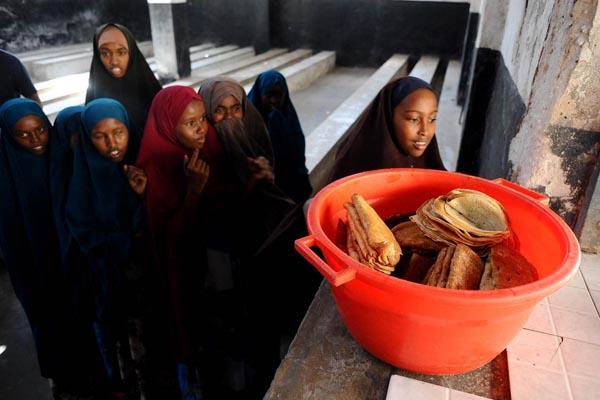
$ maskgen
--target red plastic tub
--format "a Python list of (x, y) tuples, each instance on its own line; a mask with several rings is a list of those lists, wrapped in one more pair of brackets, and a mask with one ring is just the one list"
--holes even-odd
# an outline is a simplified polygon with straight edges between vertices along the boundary
[[(534, 306), (540, 301), (566, 284), (575, 273), (580, 261), (580, 249), (576, 238), (568, 226), (552, 211), (544, 205), (547, 200), (544, 196), (504, 180), (493, 181), (451, 172), (414, 169), (387, 169), (358, 174), (333, 182), (318, 193), (310, 204), (307, 217), (309, 236), (296, 240), (296, 249), (321, 272), (331, 285), (337, 307), (346, 326), (354, 338), (369, 352), (378, 358), (397, 367), (426, 374), (454, 374), (467, 372), (486, 364), (503, 350), (525, 324)], [(456, 188), (475, 189), (494, 197), (505, 207), (513, 231), (518, 238), (520, 251), (537, 269), (540, 279), (535, 282), (514, 288), (490, 291), (466, 291), (431, 287), (388, 276), (370, 269), (352, 259), (334, 244), (338, 219), (347, 219), (343, 206), (355, 192), (361, 194), (383, 218), (394, 214), (413, 212), (426, 200)], [(321, 248), (326, 263), (310, 249), (314, 246)]]

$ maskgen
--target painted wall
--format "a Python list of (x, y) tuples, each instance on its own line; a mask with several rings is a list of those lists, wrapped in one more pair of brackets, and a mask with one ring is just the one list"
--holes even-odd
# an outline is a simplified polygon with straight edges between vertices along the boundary
[(469, 2), (426, 2), (379, 0), (374, 1), (362, 0), (303, 0), (278, 0), (271, 3), (271, 31), (272, 45), (282, 47), (306, 47), (318, 50), (335, 50), (338, 65), (378, 66), (394, 53), (423, 54), (434, 54), (458, 59), (461, 54), (469, 12)]
[(198, 44), (206, 42), (212, 42), (216, 44), (236, 44), (242, 46), (254, 46), (257, 52), (264, 52), (270, 47), (269, 36), (269, 0), (254, 0), (250, 1), (230, 0), (190, 0), (188, 3), (190, 8), (189, 21), (189, 28), (191, 44)]
[(148, 11), (146, 0), (130, 0), (126, 1), (112, 0), (104, 0), (100, 2), (92, 2), (85, 0), (1, 0), (0, 5), (0, 48), (13, 52), (18, 52), (51, 46), (76, 43), (91, 42), (96, 27), (107, 22), (116, 22), (128, 26), (138, 41), (150, 39), (150, 27)]

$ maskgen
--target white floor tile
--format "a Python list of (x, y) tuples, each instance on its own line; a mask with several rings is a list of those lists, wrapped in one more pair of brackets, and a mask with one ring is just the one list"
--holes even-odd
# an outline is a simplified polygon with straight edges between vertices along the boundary
[(578, 270), (573, 278), (567, 284), (567, 286), (574, 287), (582, 288), (585, 289), (586, 287), (581, 271), (578, 268)]
[(569, 310), (588, 314), (597, 315), (597, 311), (590, 295), (587, 289), (584, 289), (575, 287), (565, 286), (549, 297), (549, 302), (551, 307), (558, 307)]
[(575, 376), (569, 375), (569, 379), (574, 400), (598, 400), (600, 397), (600, 379), (595, 379), (587, 377)]
[(528, 364), (509, 360), (509, 375), (512, 400), (531, 400), (535, 399), (554, 400), (561, 400), (570, 399), (570, 394), (566, 379), (563, 374), (534, 367)]
[[(564, 340), (560, 347), (567, 373), (568, 374), (584, 375), (600, 379), (600, 346), (571, 339), (564, 339)], [(598, 394), (598, 398), (600, 398), (600, 391)]]
[(538, 367), (550, 370), (559, 373), (564, 372), (560, 361), (559, 350), (560, 339), (553, 335), (522, 329), (507, 347), (508, 356), (509, 360), (514, 360), (529, 364), (533, 367)]
[(580, 268), (587, 286), (591, 290), (600, 290), (600, 255), (594, 255), (582, 253), (582, 260)]
[(487, 398), (429, 383), (397, 375), (392, 375), (389, 382), (386, 400), (472, 400), (486, 400)]
[(550, 306), (551, 312), (556, 329), (557, 335), (572, 339), (579, 340), (590, 343), (600, 345), (600, 319), (597, 315), (593, 316), (589, 314), (583, 314), (572, 311), (568, 311)]
[(424, 400), (447, 400), (449, 395), (449, 390), (444, 387), (421, 381), (412, 379), (397, 375), (392, 375), (389, 383), (386, 400), (399, 400), (403, 399)]
[(551, 334), (555, 333), (551, 320), (551, 316), (548, 303), (546, 299), (536, 305), (532, 311), (529, 318), (524, 327), (524, 328), (529, 329), (535, 331), (543, 332)]

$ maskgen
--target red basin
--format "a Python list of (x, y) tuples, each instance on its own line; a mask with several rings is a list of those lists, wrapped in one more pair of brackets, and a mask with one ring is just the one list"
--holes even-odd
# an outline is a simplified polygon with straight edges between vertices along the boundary
[[(451, 172), (414, 169), (388, 169), (361, 173), (333, 182), (318, 193), (310, 204), (307, 217), (309, 236), (296, 240), (296, 249), (321, 272), (331, 285), (339, 313), (352, 336), (369, 352), (378, 358), (397, 367), (426, 374), (454, 374), (467, 372), (484, 365), (500, 353), (522, 328), (536, 304), (566, 284), (575, 273), (580, 262), (580, 250), (576, 237), (570, 229), (554, 212), (544, 205), (545, 197), (504, 180), (493, 181)], [(513, 231), (519, 240), (519, 251), (536, 267), (540, 280), (514, 288), (490, 291), (467, 291), (437, 288), (414, 283), (379, 273), (354, 260), (334, 245), (338, 218), (345, 218), (344, 204), (355, 192), (361, 194), (383, 218), (394, 214), (414, 212), (426, 199), (445, 194), (455, 188), (475, 189), (494, 197), (505, 207)], [(324, 255), (326, 263), (310, 249), (317, 246)]]

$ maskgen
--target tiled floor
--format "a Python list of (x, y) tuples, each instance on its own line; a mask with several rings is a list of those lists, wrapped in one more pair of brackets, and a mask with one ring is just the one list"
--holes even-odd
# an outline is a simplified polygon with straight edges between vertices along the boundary
[(600, 399), (600, 255), (583, 254), (580, 270), (569, 284), (536, 306), (526, 326), (508, 347), (509, 369), (512, 399)]
[[(512, 400), (522, 400), (539, 399), (596, 400), (600, 399), (600, 255), (583, 254), (580, 269), (572, 280), (566, 286), (537, 305), (525, 326), (507, 348), (511, 393)], [(447, 388), (399, 376), (393, 376), (388, 387), (388, 400), (394, 400), (403, 398), (418, 399), (474, 399), (479, 397), (451, 390)]]

